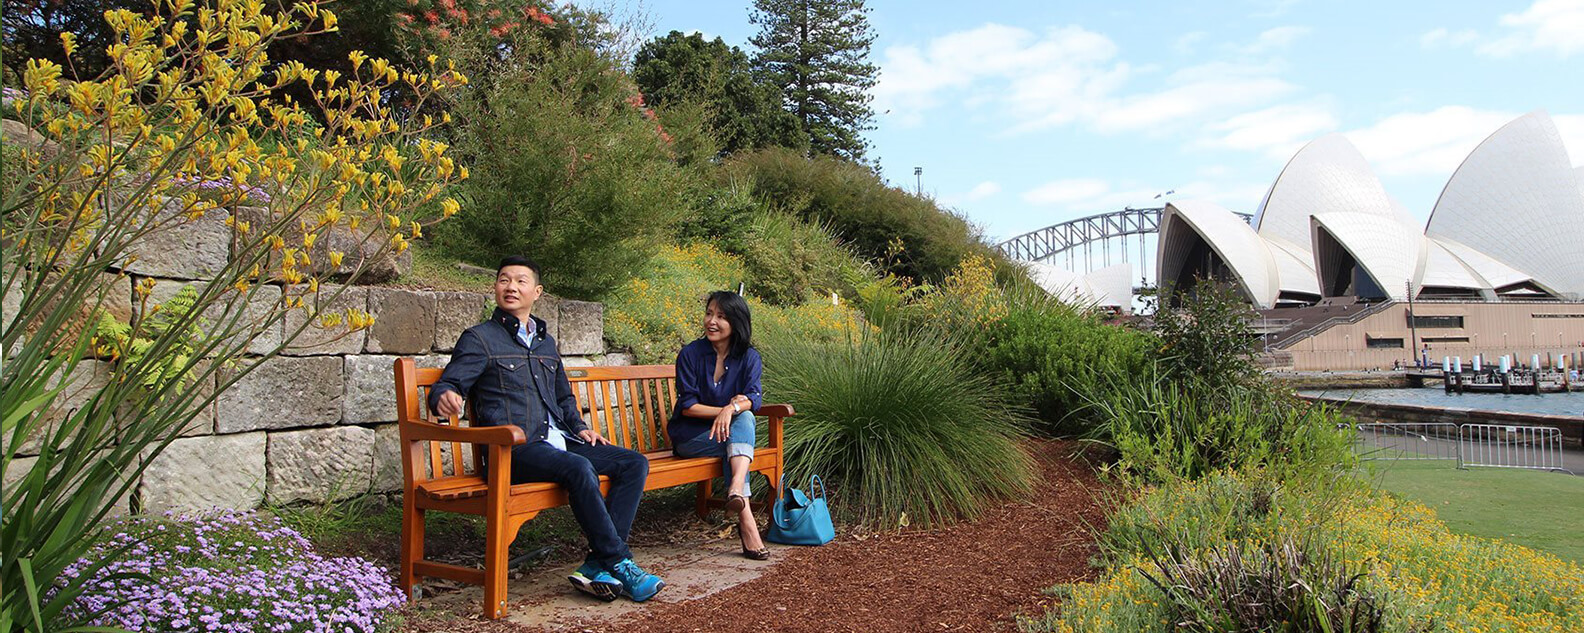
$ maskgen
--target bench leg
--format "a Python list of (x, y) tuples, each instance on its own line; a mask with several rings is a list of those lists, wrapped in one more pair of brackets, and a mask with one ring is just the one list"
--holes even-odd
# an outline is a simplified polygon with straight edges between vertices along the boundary
[(409, 495), (405, 495), (404, 505), (399, 574), (399, 586), (409, 601), (416, 601), (418, 597), (419, 585), (414, 569), (415, 563), (423, 558), (425, 534), (425, 525), (424, 510), (416, 508)]
[(697, 484), (696, 491), (696, 515), (702, 520), (708, 520), (709, 504), (710, 499), (712, 496), (712, 480), (707, 479)]
[(483, 614), (486, 619), (498, 619), (505, 616), (507, 611), (507, 584), (508, 550), (514, 534), (508, 531), (513, 521), (500, 514), (496, 514), (486, 518), (486, 546), (484, 566), (484, 587)]
[(781, 473), (779, 469), (768, 470), (763, 473), (766, 477), (768, 490), (762, 501), (762, 509), (767, 513), (773, 512), (773, 507), (781, 492), (776, 486), (780, 483)]

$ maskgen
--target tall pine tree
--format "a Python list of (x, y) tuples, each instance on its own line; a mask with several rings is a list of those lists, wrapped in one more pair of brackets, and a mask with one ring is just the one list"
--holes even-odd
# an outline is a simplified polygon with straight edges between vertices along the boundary
[(870, 89), (876, 84), (877, 68), (867, 60), (875, 36), (867, 20), (868, 10), (862, 0), (755, 0), (750, 20), (761, 29), (751, 41), (759, 50), (753, 62), (768, 82), (780, 87), (787, 108), (799, 118), (811, 151), (862, 162), (867, 146), (860, 133), (873, 128)]

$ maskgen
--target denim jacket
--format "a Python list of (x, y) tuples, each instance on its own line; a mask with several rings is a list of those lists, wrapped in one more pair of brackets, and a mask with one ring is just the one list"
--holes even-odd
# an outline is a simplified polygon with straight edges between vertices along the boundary
[(569, 441), (582, 441), (575, 436), (587, 428), (573, 394), (554, 339), (546, 334), (546, 322), (534, 316), (535, 333), (531, 346), (525, 346), (517, 336), (521, 324), (514, 315), (497, 308), (490, 320), (467, 329), (457, 340), (450, 362), (432, 388), (427, 402), (433, 412), (440, 396), (449, 390), (464, 394), (472, 407), (476, 425), (489, 426), (512, 424), (524, 429), (529, 443), (545, 440), (548, 432), (547, 416), (572, 435)]

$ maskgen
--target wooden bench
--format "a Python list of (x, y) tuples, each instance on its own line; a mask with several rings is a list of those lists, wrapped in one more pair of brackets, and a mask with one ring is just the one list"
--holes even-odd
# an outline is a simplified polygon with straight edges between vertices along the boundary
[[(494, 620), (507, 614), (507, 553), (521, 526), (542, 510), (567, 505), (567, 497), (557, 484), (545, 483), (510, 484), (512, 446), (526, 442), (525, 434), (518, 426), (465, 426), (462, 420), (436, 418), (427, 409), (428, 390), (439, 379), (442, 369), (416, 367), (412, 358), (399, 358), (393, 364), (403, 477), (403, 518), (399, 583), (411, 600), (417, 597), (420, 577), (436, 577), (484, 586), (483, 616)], [(676, 401), (674, 365), (567, 368), (568, 376), (586, 422), (612, 443), (641, 452), (651, 461), (645, 491), (697, 482), (696, 512), (704, 518), (711, 507), (724, 507), (724, 501), (712, 498), (711, 480), (722, 475), (721, 458), (680, 458), (672, 455), (665, 427)], [(485, 560), (483, 570), (424, 559), (425, 512), (431, 510), (480, 515), (486, 519)], [(768, 447), (756, 448), (751, 470), (765, 475), (774, 487), (782, 474), (783, 419), (795, 414), (790, 405), (765, 405), (757, 413), (768, 418)], [(609, 493), (609, 480), (601, 475), (602, 491)], [(773, 489), (764, 502), (775, 497)]]

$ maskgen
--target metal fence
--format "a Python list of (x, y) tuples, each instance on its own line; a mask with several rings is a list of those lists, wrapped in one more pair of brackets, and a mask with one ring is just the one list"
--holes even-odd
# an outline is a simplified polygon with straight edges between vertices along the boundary
[(1457, 468), (1486, 467), (1529, 469), (1569, 472), (1564, 465), (1561, 430), (1555, 427), (1436, 423), (1362, 423), (1355, 426), (1359, 435), (1357, 449), (1362, 460), (1438, 461), (1454, 461)]
[(1459, 432), (1457, 424), (1447, 423), (1362, 423), (1357, 425), (1360, 443), (1358, 449), (1363, 459), (1409, 460), (1444, 460), (1460, 462), (1459, 453)]
[(1465, 424), (1460, 427), (1459, 451), (1461, 456), (1460, 467), (1493, 467), (1550, 470), (1566, 470), (1563, 463), (1561, 430), (1554, 427), (1490, 425), (1486, 424)]

